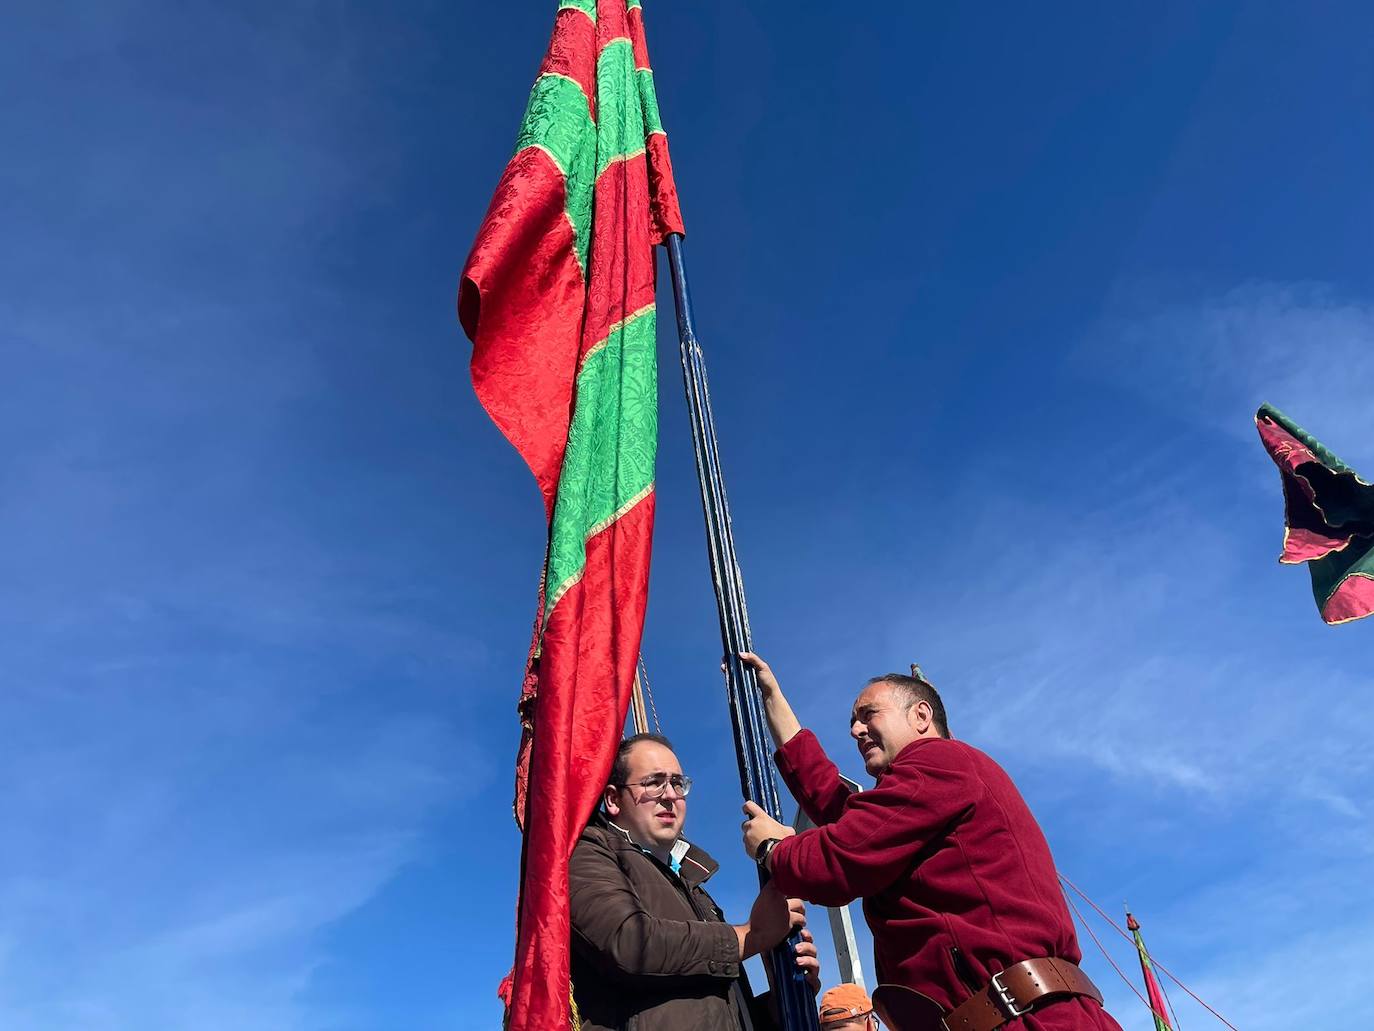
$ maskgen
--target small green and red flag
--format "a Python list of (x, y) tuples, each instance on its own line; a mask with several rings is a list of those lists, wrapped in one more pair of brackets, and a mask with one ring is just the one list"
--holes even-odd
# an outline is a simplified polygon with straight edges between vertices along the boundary
[(1287, 564), (1307, 563), (1315, 597), (1322, 619), (1329, 624), (1348, 622), (1374, 613), (1374, 487), (1364, 481), (1308, 433), (1267, 403), (1259, 409), (1255, 420), (1262, 443), (1280, 471), (1285, 505), (1285, 537), (1280, 562)]
[(1143, 976), (1147, 992), (1147, 997), (1154, 1019), (1155, 1031), (1174, 1031), (1169, 1021), (1166, 999), (1154, 972), (1152, 963), (1142, 937), (1139, 923), (1128, 910), (1127, 915), (1127, 927), (1132, 933), (1138, 952)]
[(654, 246), (683, 228), (646, 48), (640, 0), (561, 0), (548, 49), (531, 92), (517, 142), (464, 268), (459, 294), (459, 318), (474, 347), (470, 370), (479, 401), (529, 465), (543, 494), (549, 537), (533, 640), (520, 704), (524, 733), (517, 762), (516, 816), (524, 831), (516, 955), (511, 978), (502, 986), (511, 1028), (560, 1031), (570, 1024), (568, 858), (607, 780), (629, 702), (644, 622), (653, 520), (657, 417)]

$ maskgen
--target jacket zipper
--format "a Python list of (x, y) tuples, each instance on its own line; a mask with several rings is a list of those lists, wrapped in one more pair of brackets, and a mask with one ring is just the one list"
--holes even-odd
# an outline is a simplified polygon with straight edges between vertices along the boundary
[(976, 994), (983, 989), (983, 985), (978, 982), (970, 963), (958, 946), (948, 948), (953, 968), (960, 981), (968, 988), (970, 992)]

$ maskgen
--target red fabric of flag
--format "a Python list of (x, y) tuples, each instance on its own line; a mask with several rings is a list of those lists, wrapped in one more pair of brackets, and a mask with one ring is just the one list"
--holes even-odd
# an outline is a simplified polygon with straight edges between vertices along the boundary
[(528, 103), (514, 155), (503, 175), (465, 267), (459, 294), (459, 317), (474, 346), (471, 371), (479, 401), (530, 466), (543, 496), (549, 535), (534, 635), (519, 704), (524, 732), (517, 762), (516, 813), (524, 831), (516, 955), (512, 976), (503, 987), (511, 1029), (562, 1031), (570, 1025), (568, 857), (605, 784), (628, 706), (644, 621), (654, 508), (653, 474), (657, 437), (654, 246), (682, 225), (644, 41), (639, 0), (561, 0), (550, 44)]

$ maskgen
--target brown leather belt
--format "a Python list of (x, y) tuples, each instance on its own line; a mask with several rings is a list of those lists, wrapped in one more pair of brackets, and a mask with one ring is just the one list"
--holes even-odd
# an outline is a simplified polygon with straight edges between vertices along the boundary
[(995, 1031), (1011, 1020), (1031, 1012), (1047, 1000), (1076, 995), (1087, 996), (1102, 1004), (1101, 994), (1089, 977), (1077, 965), (1065, 960), (1047, 957), (1018, 962), (995, 975), (989, 983), (944, 1018), (944, 1027), (950, 1031)]

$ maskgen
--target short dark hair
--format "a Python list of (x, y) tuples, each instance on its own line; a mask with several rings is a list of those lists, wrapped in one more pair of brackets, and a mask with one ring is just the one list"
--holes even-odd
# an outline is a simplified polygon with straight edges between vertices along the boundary
[(619, 745), (611, 772), (609, 784), (613, 786), (623, 786), (629, 774), (629, 757), (634, 745), (645, 742), (653, 742), (671, 751), (675, 751), (669, 739), (658, 733), (638, 733), (621, 741)]
[(934, 725), (940, 736), (948, 739), (950, 735), (945, 708), (938, 692), (927, 680), (899, 673), (888, 673), (870, 678), (866, 686), (882, 683), (890, 684), (904, 696), (907, 709), (924, 700), (931, 708)]

